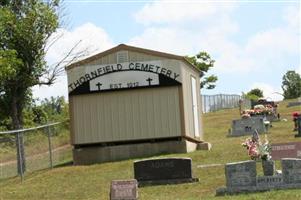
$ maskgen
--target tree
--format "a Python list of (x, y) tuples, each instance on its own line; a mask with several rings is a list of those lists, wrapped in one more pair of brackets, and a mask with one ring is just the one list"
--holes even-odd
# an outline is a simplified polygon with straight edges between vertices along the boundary
[(218, 79), (217, 76), (213, 75), (212, 75), (205, 77), (204, 77), (206, 73), (210, 70), (210, 68), (214, 67), (214, 64), (215, 60), (213, 60), (207, 52), (200, 52), (200, 53), (194, 56), (188, 57), (190, 56), (186, 56), (186, 58), (189, 62), (195, 66), (201, 71), (200, 74), (200, 78), (203, 78), (200, 85), (201, 88), (212, 89), (216, 88), (215, 87), (215, 83)]
[(257, 88), (250, 90), (247, 94), (247, 96), (255, 96), (258, 98), (256, 99), (261, 98), (263, 97), (263, 91), (258, 88)]
[(19, 129), (23, 127), (23, 109), (32, 101), (31, 88), (36, 85), (50, 85), (54, 83), (58, 76), (64, 72), (63, 66), (67, 65), (82, 56), (88, 51), (86, 49), (75, 53), (74, 52), (80, 41), (75, 45), (66, 53), (64, 58), (53, 65), (48, 65), (45, 60), (46, 53), (50, 46), (54, 44), (62, 35), (53, 38), (49, 38), (56, 30), (59, 26), (59, 0), (9, 0), (4, 1), (0, 1), (0, 106), (2, 115), (10, 116), (13, 129)]
[(0, 76), (1, 79), (0, 84), (0, 103), (1, 109), (5, 110), (7, 114), (11, 117), (14, 130), (15, 129), (21, 129), (23, 124), (22, 117), (23, 109), (31, 95), (30, 87), (40, 84), (52, 84), (55, 79), (51, 76), (47, 79), (40, 80), (42, 77), (49, 73), (44, 57), (45, 57), (45, 50), (47, 41), (51, 35), (59, 27), (59, 21), (57, 12), (58, 6), (58, 1), (56, 0), (43, 1), (37, 0), (14, 0), (10, 1), (1, 1), (0, 8)]
[(301, 81), (300, 74), (299, 74), (294, 71), (287, 71), (285, 75), (283, 76), (282, 81), (282, 87), (284, 94), (283, 92), (284, 99), (288, 99), (297, 98), (301, 96)]

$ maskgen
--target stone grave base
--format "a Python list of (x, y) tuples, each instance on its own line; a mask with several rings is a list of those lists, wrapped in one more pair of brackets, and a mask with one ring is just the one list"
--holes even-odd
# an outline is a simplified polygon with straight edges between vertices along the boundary
[(255, 187), (257, 186), (249, 187), (245, 187), (227, 188), (226, 187), (218, 188), (216, 191), (216, 196), (231, 195), (235, 194), (248, 193), (264, 192), (267, 191), (276, 190), (293, 189), (299, 189), (301, 188), (301, 184), (292, 184), (288, 185), (286, 184), (282, 184), (280, 185), (279, 185), (271, 187)]
[(142, 187), (154, 185), (160, 185), (175, 184), (190, 183), (197, 182), (200, 180), (197, 178), (189, 178), (187, 179), (177, 179), (161, 180), (145, 181), (139, 181), (138, 186), (138, 187)]
[(177, 138), (177, 139), (166, 141), (145, 142), (141, 143), (125, 144), (110, 146), (105, 146), (97, 145), (82, 147), (75, 147), (73, 150), (73, 160), (75, 165), (86, 165), (105, 162), (122, 160), (131, 158), (135, 158), (151, 156), (162, 154), (179, 153), (184, 153), (191, 152), (195, 151), (197, 147), (197, 143), (191, 142), (183, 138)]

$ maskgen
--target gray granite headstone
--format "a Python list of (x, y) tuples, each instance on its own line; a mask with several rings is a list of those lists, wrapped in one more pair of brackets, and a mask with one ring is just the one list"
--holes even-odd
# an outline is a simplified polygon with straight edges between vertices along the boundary
[(111, 182), (110, 199), (111, 200), (137, 200), (138, 198), (138, 193), (137, 186), (138, 188), (137, 180), (133, 179), (131, 180), (114, 180)]
[(256, 167), (256, 162), (254, 161), (242, 161), (244, 162), (230, 163), (226, 164), (225, 169), (226, 181), (226, 185), (229, 189), (230, 188), (249, 187), (256, 186), (256, 174), (257, 176)]
[(276, 114), (272, 113), (273, 114), (266, 115), (266, 120), (272, 122), (279, 121), (279, 120)]
[(230, 135), (231, 136), (238, 136), (247, 135), (251, 135), (254, 133), (255, 129), (260, 133), (266, 132), (266, 128), (265, 126), (263, 117), (250, 117), (250, 118), (235, 120), (232, 121), (232, 131)]
[(187, 182), (194, 182), (199, 180), (197, 178), (193, 178), (192, 173), (192, 162), (190, 158), (165, 158), (161, 159), (152, 159), (137, 161), (134, 162), (134, 175), (138, 182), (140, 186), (146, 185), (163, 184), (182, 183)]
[(283, 180), (285, 184), (301, 184), (301, 159), (289, 158), (285, 158), (281, 160), (282, 166)]
[(287, 107), (300, 106), (301, 105), (301, 101), (296, 101), (298, 102), (289, 102), (287, 106)]

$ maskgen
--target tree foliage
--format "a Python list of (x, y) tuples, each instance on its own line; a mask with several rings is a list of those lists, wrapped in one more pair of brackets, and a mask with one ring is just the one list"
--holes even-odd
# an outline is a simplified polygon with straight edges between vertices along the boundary
[(189, 62), (195, 66), (201, 71), (200, 74), (200, 78), (204, 78), (201, 81), (200, 87), (203, 88), (210, 89), (214, 89), (216, 85), (215, 84), (218, 79), (217, 76), (213, 75), (212, 75), (205, 77), (204, 77), (207, 72), (213, 67), (214, 67), (215, 60), (212, 59), (210, 55), (206, 52), (200, 52), (200, 53), (194, 56), (188, 57), (190, 56), (186, 56), (186, 58)]
[(260, 98), (265, 97), (263, 95), (263, 91), (258, 88), (257, 88), (250, 90), (247, 94), (247, 96), (257, 96), (255, 97)]
[(17, 129), (21, 128), (23, 124), (23, 110), (27, 103), (31, 97), (31, 87), (43, 84), (52, 84), (55, 79), (55, 73), (50, 73), (50, 70), (45, 61), (46, 47), (47, 41), (51, 35), (59, 27), (58, 10), (58, 0), (51, 0), (47, 1), (37, 0), (7, 0), (0, 3), (0, 106), (2, 114), (10, 116), (13, 124), (12, 128)]
[(297, 98), (301, 96), (301, 81), (300, 74), (299, 74), (294, 71), (287, 71), (285, 75), (283, 76), (282, 81), (282, 87), (284, 94), (283, 92), (284, 99), (288, 99)]

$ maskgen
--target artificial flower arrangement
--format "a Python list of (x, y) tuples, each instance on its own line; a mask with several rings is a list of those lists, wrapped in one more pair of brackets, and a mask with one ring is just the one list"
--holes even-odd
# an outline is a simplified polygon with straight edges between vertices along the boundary
[(244, 143), (242, 143), (242, 146), (246, 147), (248, 152), (248, 154), (252, 160), (260, 160), (258, 159), (265, 160), (271, 160), (271, 146), (268, 141), (267, 136), (266, 134), (265, 137), (265, 141), (266, 142), (262, 143), (258, 134), (257, 130), (256, 129), (252, 137), (246, 139)]
[(265, 106), (263, 105), (258, 105), (254, 106), (254, 109), (246, 110), (243, 111), (241, 116), (243, 117), (241, 118), (247, 118), (248, 116), (263, 115), (270, 115), (274, 112), (273, 107), (269, 104)]

